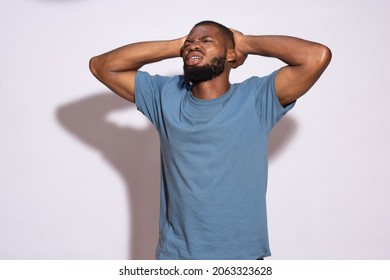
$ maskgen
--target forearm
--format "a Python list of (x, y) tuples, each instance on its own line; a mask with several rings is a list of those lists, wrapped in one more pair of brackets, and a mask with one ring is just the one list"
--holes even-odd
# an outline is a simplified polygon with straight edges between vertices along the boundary
[(321, 61), (324, 51), (327, 48), (321, 44), (293, 37), (285, 36), (263, 36), (243, 35), (238, 43), (240, 51), (245, 54), (260, 55), (260, 56), (273, 57), (279, 59), (287, 64), (291, 66), (298, 66), (312, 63), (315, 61)]
[(180, 55), (180, 49), (182, 46), (182, 39), (176, 39), (174, 40), (160, 41), (142, 42), (130, 44), (95, 57), (91, 59), (91, 69), (94, 69), (96, 73), (100, 71), (119, 72), (137, 70), (144, 65), (162, 60), (181, 56)]

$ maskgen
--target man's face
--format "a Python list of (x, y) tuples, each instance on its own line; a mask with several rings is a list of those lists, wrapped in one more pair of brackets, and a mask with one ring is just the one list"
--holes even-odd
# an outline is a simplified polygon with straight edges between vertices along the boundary
[(210, 80), (218, 76), (224, 72), (226, 61), (226, 48), (223, 43), (224, 41), (222, 36), (216, 27), (207, 25), (202, 25), (192, 29), (183, 46), (182, 53), (184, 64), (184, 74), (187, 81), (195, 84)]

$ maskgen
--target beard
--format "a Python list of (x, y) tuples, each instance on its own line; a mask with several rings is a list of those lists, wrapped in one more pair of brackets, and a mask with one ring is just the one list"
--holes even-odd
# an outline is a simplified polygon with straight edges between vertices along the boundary
[(199, 83), (211, 80), (216, 77), (220, 75), (224, 72), (226, 60), (226, 57), (222, 56), (218, 57), (216, 57), (212, 59), (211, 63), (207, 64), (203, 66), (197, 66), (189, 67), (186, 65), (184, 65), (184, 76), (187, 83), (195, 84), (199, 84)]

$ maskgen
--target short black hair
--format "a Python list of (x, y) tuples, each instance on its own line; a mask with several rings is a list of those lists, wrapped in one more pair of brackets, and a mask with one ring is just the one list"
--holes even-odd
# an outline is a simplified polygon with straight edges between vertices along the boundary
[(223, 25), (217, 22), (209, 20), (206, 20), (199, 22), (193, 26), (195, 27), (203, 25), (209, 25), (218, 28), (221, 33), (226, 41), (227, 46), (234, 49), (235, 47), (234, 37), (233, 33), (230, 29)]

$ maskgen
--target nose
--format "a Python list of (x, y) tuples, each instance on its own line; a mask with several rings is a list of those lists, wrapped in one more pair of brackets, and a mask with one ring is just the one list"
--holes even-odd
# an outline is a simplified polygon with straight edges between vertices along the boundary
[(195, 51), (195, 50), (199, 50), (199, 47), (198, 42), (194, 42), (186, 46), (187, 53), (188, 52)]

